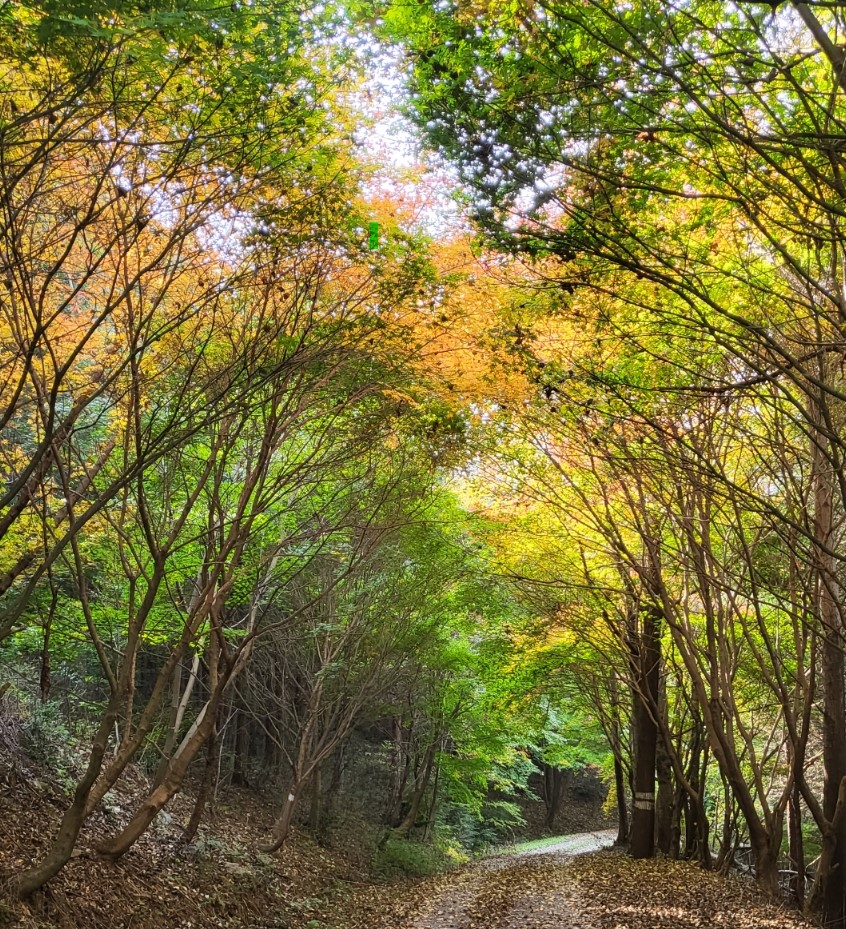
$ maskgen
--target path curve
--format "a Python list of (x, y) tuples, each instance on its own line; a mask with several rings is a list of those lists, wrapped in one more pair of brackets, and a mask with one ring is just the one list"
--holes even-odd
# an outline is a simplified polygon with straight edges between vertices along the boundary
[(541, 848), (498, 854), (450, 876), (440, 891), (424, 905), (412, 925), (412, 929), (559, 929), (592, 929), (590, 922), (581, 914), (577, 894), (565, 875), (567, 861), (574, 856), (595, 851), (612, 844), (617, 833), (610, 831), (563, 835), (558, 842)]
[(588, 832), (561, 836), (559, 841), (534, 849), (530, 849), (513, 853), (513, 857), (523, 857), (537, 855), (563, 855), (570, 856), (589, 853), (611, 846), (618, 835), (616, 830), (606, 830), (602, 831)]

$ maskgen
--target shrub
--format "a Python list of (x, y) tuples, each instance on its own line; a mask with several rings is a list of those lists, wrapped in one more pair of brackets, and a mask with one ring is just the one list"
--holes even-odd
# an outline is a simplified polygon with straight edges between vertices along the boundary
[(375, 854), (373, 865), (374, 871), (387, 877), (399, 877), (403, 876), (422, 877), (443, 871), (457, 863), (457, 857), (453, 850), (438, 845), (418, 842), (412, 840), (389, 838)]

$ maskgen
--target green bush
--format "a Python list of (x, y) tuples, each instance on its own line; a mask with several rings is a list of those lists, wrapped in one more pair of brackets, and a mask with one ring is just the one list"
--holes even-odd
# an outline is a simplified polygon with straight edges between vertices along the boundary
[(71, 784), (76, 776), (80, 760), (78, 742), (78, 738), (69, 725), (62, 705), (56, 701), (43, 702), (33, 699), (21, 700), (20, 748), (35, 761), (48, 768), (63, 783)]
[(448, 848), (443, 848), (438, 845), (418, 842), (412, 840), (389, 838), (376, 852), (373, 863), (373, 870), (387, 877), (401, 877), (405, 876), (420, 877), (440, 872), (457, 864), (457, 856)]

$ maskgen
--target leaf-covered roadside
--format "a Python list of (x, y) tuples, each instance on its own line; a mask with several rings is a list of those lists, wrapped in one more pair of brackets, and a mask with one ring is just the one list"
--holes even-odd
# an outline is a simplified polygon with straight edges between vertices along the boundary
[(559, 853), (506, 856), (489, 859), (452, 873), (409, 884), (377, 887), (357, 886), (345, 901), (345, 906), (324, 924), (348, 929), (572, 929), (770, 929), (808, 929), (813, 925), (795, 912), (768, 899), (750, 882), (707, 872), (692, 863), (661, 859), (637, 862), (617, 852), (603, 852), (573, 857)]
[(558, 867), (559, 879), (577, 890), (581, 907), (595, 929), (696, 929), (796, 929), (813, 925), (792, 910), (778, 906), (763, 896), (751, 882), (706, 872), (694, 863), (661, 859), (636, 861), (616, 853), (599, 853), (572, 859), (567, 865)]

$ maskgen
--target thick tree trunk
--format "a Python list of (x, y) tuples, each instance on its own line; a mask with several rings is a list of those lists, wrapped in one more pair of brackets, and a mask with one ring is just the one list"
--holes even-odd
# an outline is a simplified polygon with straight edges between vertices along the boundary
[(831, 465), (821, 445), (827, 440), (818, 432), (813, 446), (814, 466), (814, 522), (817, 541), (819, 615), (821, 624), (821, 678), (823, 693), (823, 714), (822, 725), (824, 769), (823, 812), (827, 825), (823, 830), (823, 846), (811, 907), (828, 929), (844, 929), (846, 925), (846, 816), (843, 809), (843, 787), (846, 782), (846, 685), (844, 679), (844, 637), (836, 559), (829, 552), (838, 548), (838, 537), (835, 527)]
[(564, 792), (565, 772), (548, 764), (542, 762), (543, 796), (546, 811), (545, 816), (544, 826), (547, 831), (553, 831), (555, 820), (560, 810)]
[(658, 703), (660, 650), (659, 637), (659, 615), (655, 608), (649, 607), (641, 613), (642, 624), (636, 656), (637, 685), (633, 703), (635, 730), (635, 776), (630, 848), (632, 856), (638, 860), (654, 856), (656, 755), (658, 738), (658, 727), (656, 718)]
[(659, 735), (656, 751), (656, 770), (658, 787), (656, 803), (656, 820), (655, 843), (657, 851), (666, 856), (670, 856), (673, 838), (673, 831), (674, 811), (676, 807), (672, 762), (666, 748), (663, 737)]
[(778, 877), (778, 858), (780, 843), (775, 841), (768, 836), (752, 836), (751, 842), (755, 856), (755, 878), (758, 885), (766, 894), (776, 897), (780, 892)]

